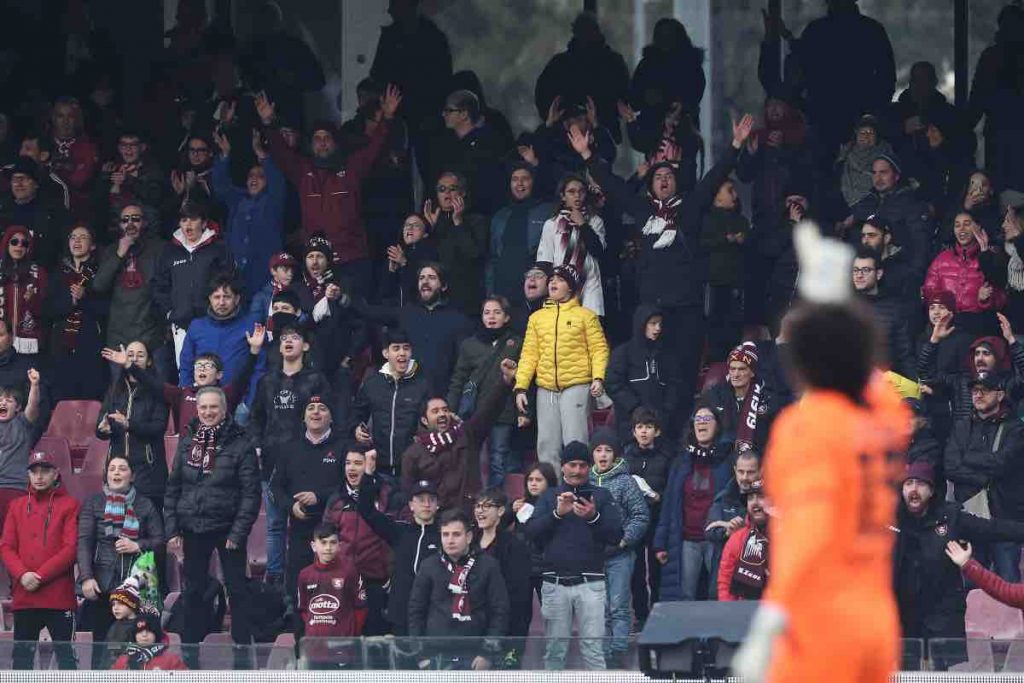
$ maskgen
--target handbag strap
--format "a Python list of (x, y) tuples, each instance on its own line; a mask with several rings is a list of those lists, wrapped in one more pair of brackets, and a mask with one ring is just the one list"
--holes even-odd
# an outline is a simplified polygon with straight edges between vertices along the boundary
[(1001, 444), (1002, 437), (1005, 425), (1005, 421), (998, 426), (996, 434), (993, 443), (991, 451), (993, 454), (997, 452)]

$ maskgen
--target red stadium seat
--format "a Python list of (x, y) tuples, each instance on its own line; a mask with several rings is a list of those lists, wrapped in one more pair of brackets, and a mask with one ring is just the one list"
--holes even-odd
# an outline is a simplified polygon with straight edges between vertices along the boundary
[(102, 473), (84, 473), (74, 474), (62, 478), (62, 482), (67, 489), (69, 494), (81, 503), (83, 503), (95, 494), (102, 492), (103, 487), (104, 477)]
[(89, 446), (79, 470), (79, 474), (98, 474), (102, 476), (105, 472), (107, 458), (110, 450), (110, 442), (95, 438), (94, 437)]
[[(265, 662), (259, 660), (257, 663), (260, 669), (276, 670), (295, 669), (295, 638), (293, 633), (281, 633), (276, 639)], [(258, 651), (257, 658), (262, 659)], [(261, 645), (257, 645), (258, 649), (264, 647)]]
[(164, 439), (165, 447), (165, 455), (167, 466), (169, 471), (173, 469), (174, 458), (180, 438), (176, 433), (175, 435), (165, 435)]
[(525, 490), (525, 475), (515, 473), (505, 475), (504, 484), (504, 490), (510, 501), (523, 497)]
[(98, 422), (102, 405), (99, 401), (65, 400), (57, 403), (44, 436), (59, 436), (67, 439), (73, 456), (79, 462), (83, 461), (91, 441), (95, 438), (96, 426)]
[(167, 435), (173, 435), (178, 434), (178, 430), (176, 426), (174, 421), (173, 412), (169, 412), (168, 417), (165, 433)]
[(58, 436), (42, 436), (33, 448), (30, 454), (40, 451), (44, 452), (49, 456), (60, 471), (62, 477), (65, 481), (74, 475), (72, 467), (70, 445), (66, 438)]
[[(222, 671), (235, 669), (235, 648), (230, 633), (209, 633), (201, 643), (199, 651), (200, 670), (218, 670)], [(252, 648), (246, 648), (239, 652), (239, 656), (247, 656), (249, 660), (249, 669), (256, 668)]]
[(262, 577), (265, 573), (267, 561), (267, 523), (265, 511), (261, 510), (248, 538), (247, 551), (249, 574), (252, 578)]
[(700, 391), (703, 392), (709, 388), (725, 381), (728, 371), (728, 365), (721, 362), (715, 363), (709, 366), (700, 381)]

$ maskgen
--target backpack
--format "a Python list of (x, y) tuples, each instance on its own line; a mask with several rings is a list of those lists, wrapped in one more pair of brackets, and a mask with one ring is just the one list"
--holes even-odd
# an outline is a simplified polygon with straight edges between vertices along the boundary
[[(224, 621), (227, 610), (227, 598), (225, 588), (221, 582), (213, 577), (208, 577), (206, 588), (203, 594), (202, 600), (209, 608), (206, 627), (202, 631), (203, 637), (210, 633), (223, 631)], [(164, 627), (166, 631), (180, 634), (184, 632), (185, 612), (184, 598), (180, 597), (165, 616), (166, 620)]]

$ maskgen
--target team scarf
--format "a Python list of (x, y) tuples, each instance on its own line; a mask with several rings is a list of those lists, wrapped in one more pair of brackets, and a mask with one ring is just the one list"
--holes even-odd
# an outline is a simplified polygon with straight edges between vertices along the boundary
[(419, 444), (425, 448), (429, 453), (434, 454), (445, 451), (455, 442), (463, 431), (464, 425), (463, 421), (458, 421), (452, 427), (447, 430), (439, 432), (425, 432), (418, 434), (416, 438)]
[(224, 423), (222, 422), (212, 427), (201, 425), (197, 428), (194, 434), (192, 444), (187, 460), (187, 465), (201, 470), (202, 474), (207, 475), (211, 473), (213, 469), (217, 446), (217, 439)]
[(678, 217), (678, 211), (683, 201), (677, 194), (663, 201), (652, 197), (652, 201), (656, 208), (655, 213), (651, 215), (642, 230), (642, 235), (658, 235), (652, 248), (661, 249), (671, 246), (675, 241), (677, 234), (676, 222)]
[(326, 288), (333, 278), (331, 271), (328, 269), (319, 277), (313, 277), (305, 268), (303, 271), (303, 279), (311, 294), (314, 304), (318, 302), (326, 296)]
[(716, 456), (716, 446), (703, 447), (696, 443), (687, 445), (687, 451), (692, 458), (697, 461), (710, 461)]
[(131, 290), (138, 289), (145, 285), (146, 279), (141, 271), (138, 256), (139, 249), (137, 244), (133, 244), (128, 251), (118, 277), (120, 287), (127, 290)]
[(132, 670), (138, 670), (145, 669), (146, 665), (167, 648), (166, 644), (158, 643), (147, 646), (142, 646), (135, 643), (129, 643), (126, 648), (125, 652), (128, 662), (128, 668)]
[[(68, 289), (74, 285), (86, 287), (96, 274), (98, 267), (97, 259), (90, 258), (81, 264), (80, 268), (76, 269), (73, 258), (65, 258), (61, 264), (61, 274), (63, 286)], [(84, 313), (80, 306), (75, 306), (63, 321), (60, 340), (63, 350), (68, 354), (77, 347), (78, 337), (84, 321)]]
[(470, 556), (463, 562), (452, 562), (445, 553), (441, 553), (440, 558), (447, 570), (451, 574), (447, 588), (452, 595), (452, 619), (462, 622), (468, 622), (472, 620), (468, 581), (468, 576), (476, 561), (476, 556)]
[[(2, 273), (0, 273), (0, 318), (13, 323), (13, 335), (18, 337), (35, 336), (37, 332), (37, 322), (30, 309), (29, 302), (41, 292), (41, 285), (42, 271), (36, 263), (30, 263), (25, 260), (18, 262), (13, 262), (8, 258), (4, 258)], [(12, 302), (8, 300), (8, 286), (12, 286), (14, 297), (21, 297), (23, 302), (17, 306), (19, 320), (13, 320), (9, 317), (14, 307)]]
[(586, 224), (586, 215), (584, 215), (584, 224), (580, 225), (575, 224), (572, 219), (572, 212), (566, 209), (561, 209), (556, 219), (556, 229), (564, 255), (562, 265), (573, 265), (581, 275), (584, 271), (584, 265), (587, 254), (585, 244), (582, 238), (582, 230)]
[(752, 380), (739, 412), (739, 421), (736, 431), (736, 452), (743, 452), (753, 449), (757, 424), (760, 416), (764, 411), (763, 396), (764, 382), (757, 382)]
[(104, 522), (114, 527), (121, 527), (120, 536), (131, 539), (138, 539), (140, 532), (140, 524), (135, 512), (134, 505), (136, 497), (136, 489), (131, 485), (126, 493), (114, 492), (104, 484), (103, 489), (105, 497), (105, 505), (103, 517)]
[(768, 538), (763, 530), (751, 524), (749, 528), (748, 535), (734, 570), (730, 585), (730, 590), (734, 595), (750, 600), (759, 600), (765, 587), (769, 575), (768, 564)]

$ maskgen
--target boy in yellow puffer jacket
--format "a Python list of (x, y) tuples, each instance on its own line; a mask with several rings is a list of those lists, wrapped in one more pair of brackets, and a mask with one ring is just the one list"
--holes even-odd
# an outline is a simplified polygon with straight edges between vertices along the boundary
[(581, 287), (581, 276), (573, 265), (563, 265), (555, 268), (548, 284), (549, 297), (542, 308), (530, 316), (516, 376), (516, 406), (524, 416), (528, 406), (527, 390), (535, 379), (537, 384), (538, 460), (552, 464), (557, 469), (560, 465), (559, 457), (563, 446), (574, 441), (589, 442), (587, 420), (591, 396), (598, 397), (604, 392), (604, 378), (609, 355), (609, 348), (598, 316), (582, 306), (576, 296)]

